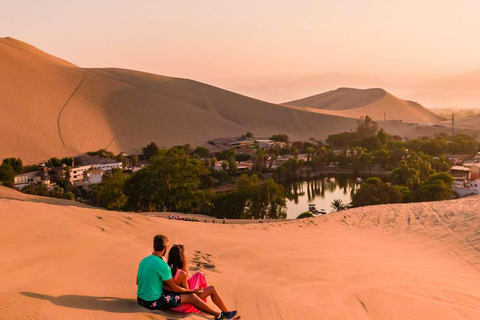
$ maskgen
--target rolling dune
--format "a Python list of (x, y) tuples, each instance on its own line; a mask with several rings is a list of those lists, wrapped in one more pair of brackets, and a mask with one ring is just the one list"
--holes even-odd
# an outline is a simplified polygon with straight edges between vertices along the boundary
[(328, 92), (298, 100), (284, 103), (284, 105), (300, 107), (310, 111), (325, 114), (335, 115), (345, 117), (357, 118), (368, 115), (375, 120), (384, 120), (384, 113), (386, 113), (387, 120), (396, 120), (417, 123), (438, 123), (441, 119), (432, 112), (417, 103), (400, 99), (394, 96), (382, 89), (364, 89), (340, 88)]
[[(398, 99), (379, 89), (365, 97), (363, 91), (353, 94), (344, 94), (329, 103), (330, 110), (300, 107), (289, 107), (261, 101), (191, 80), (163, 76), (130, 70), (114, 69), (93, 69), (81, 68), (45, 53), (26, 43), (10, 38), (0, 38), (0, 110), (2, 114), (0, 130), (0, 159), (7, 157), (19, 157), (27, 164), (37, 163), (53, 156), (62, 157), (105, 148), (115, 153), (124, 152), (140, 152), (142, 147), (153, 141), (164, 147), (188, 143), (194, 146), (204, 145), (212, 138), (238, 136), (249, 131), (260, 137), (267, 137), (277, 133), (287, 133), (291, 140), (325, 139), (329, 134), (353, 130), (359, 117), (367, 114), (377, 119), (380, 113), (383, 120), (383, 110), (398, 110), (415, 123), (430, 115), (423, 108)], [(410, 138), (449, 129), (421, 128), (397, 121), (391, 121), (386, 129), (390, 133)], [(332, 106), (343, 99), (347, 99), (340, 109), (345, 109), (350, 103), (363, 103), (357, 109), (335, 110)], [(389, 111), (387, 119), (394, 119), (393, 111)]]
[(81, 68), (45, 53), (23, 42), (10, 38), (0, 38), (0, 91), (2, 119), (0, 130), (0, 158), (11, 156), (21, 157), (26, 163), (37, 162), (53, 156), (65, 156), (105, 148), (114, 152), (133, 152), (153, 141), (165, 147), (181, 144), (203, 145), (212, 138), (238, 136), (250, 131), (259, 136), (269, 136), (276, 133), (287, 133), (292, 139), (325, 138), (329, 133), (345, 130), (355, 124), (355, 120), (327, 115), (314, 114), (260, 101), (191, 80), (160, 76), (136, 71), (115, 69), (89, 69)]
[(159, 232), (170, 236), (170, 243), (186, 244), (190, 267), (206, 273), (209, 283), (215, 284), (223, 295), (228, 305), (238, 309), (245, 319), (478, 319), (480, 315), (480, 238), (479, 197), (442, 202), (389, 205), (365, 207), (305, 220), (263, 224), (220, 224), (184, 222), (78, 206), (74, 203), (30, 196), (26, 198), (14, 191), (0, 188), (0, 270), (2, 277), (0, 288), (0, 313), (2, 319), (195, 319), (205, 319), (202, 315), (184, 317), (170, 312), (150, 312), (135, 304), (135, 277), (138, 262), (150, 252), (152, 237)]

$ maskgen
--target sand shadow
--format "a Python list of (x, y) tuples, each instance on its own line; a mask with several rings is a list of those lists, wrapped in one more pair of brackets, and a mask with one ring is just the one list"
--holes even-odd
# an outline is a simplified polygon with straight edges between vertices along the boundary
[[(129, 299), (113, 297), (101, 297), (78, 295), (63, 295), (55, 297), (49, 295), (30, 292), (19, 292), (23, 295), (32, 298), (50, 301), (53, 304), (60, 306), (79, 309), (104, 311), (114, 313), (152, 313), (164, 316), (167, 320), (176, 319), (181, 319), (186, 318), (190, 314), (184, 314), (167, 311), (156, 311), (149, 310), (140, 306), (135, 299)], [(202, 317), (204, 315), (198, 315)]]

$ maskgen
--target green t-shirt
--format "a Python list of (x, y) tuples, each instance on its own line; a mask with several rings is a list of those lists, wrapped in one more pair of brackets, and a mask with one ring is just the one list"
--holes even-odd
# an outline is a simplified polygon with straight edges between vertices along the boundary
[(159, 299), (163, 291), (163, 282), (172, 278), (171, 270), (166, 262), (161, 258), (154, 255), (150, 255), (142, 260), (139, 265), (137, 276), (138, 276), (138, 285), (137, 296), (146, 301), (153, 301)]

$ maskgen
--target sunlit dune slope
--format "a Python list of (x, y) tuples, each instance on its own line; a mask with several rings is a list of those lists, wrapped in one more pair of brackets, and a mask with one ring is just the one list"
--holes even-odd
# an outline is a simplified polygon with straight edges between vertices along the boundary
[[(10, 199), (0, 199), (0, 274), (0, 312), (2, 319), (174, 319), (183, 317), (171, 313), (151, 312), (135, 305), (135, 277), (138, 262), (149, 253), (153, 235), (163, 233), (168, 235), (171, 243), (185, 243), (191, 268), (199, 268), (222, 293), (228, 305), (239, 310), (244, 319), (454, 319), (480, 319), (480, 238), (479, 197), (444, 202), (405, 204), (365, 207), (305, 220), (265, 224), (230, 225), (176, 221), (132, 214), (71, 206), (64, 202), (53, 204), (42, 203), (42, 198), (11, 200), (17, 196), (0, 188), (0, 196), (7, 194)], [(186, 319), (204, 319), (198, 316), (187, 316)]]
[(105, 148), (115, 152), (133, 152), (154, 140), (158, 145), (167, 147), (179, 144), (203, 145), (211, 138), (238, 136), (250, 131), (259, 136), (269, 136), (276, 133), (286, 133), (293, 139), (323, 138), (332, 132), (346, 130), (355, 123), (352, 119), (310, 113), (260, 101), (191, 80), (174, 78), (127, 70), (111, 69), (83, 69), (47, 54), (23, 42), (9, 38), (1, 38), (0, 43), (0, 110), (2, 114), (0, 133), (0, 157), (18, 156), (28, 163), (39, 161), (52, 156), (64, 156)]
[(398, 120), (417, 123), (435, 123), (441, 120), (440, 118), (430, 111), (417, 103), (400, 99), (394, 96), (382, 89), (366, 89), (340, 88), (331, 91), (294, 101), (283, 103), (286, 105), (306, 108), (306, 110), (327, 114), (356, 118), (363, 116), (368, 115), (375, 120), (383, 120), (385, 115), (388, 120)]

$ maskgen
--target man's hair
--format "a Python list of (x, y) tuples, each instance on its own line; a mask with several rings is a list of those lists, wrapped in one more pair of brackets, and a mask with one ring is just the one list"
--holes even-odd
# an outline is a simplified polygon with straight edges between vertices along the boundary
[(153, 241), (154, 251), (160, 252), (164, 250), (167, 245), (168, 241), (168, 237), (164, 235), (160, 234), (155, 236)]

